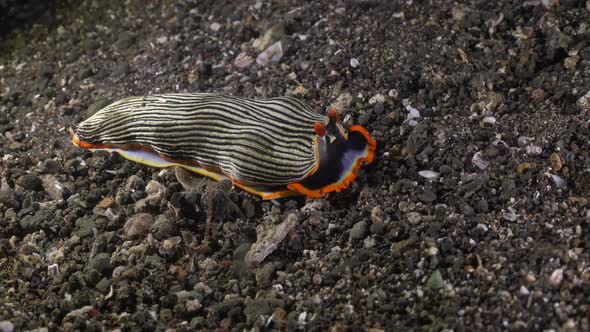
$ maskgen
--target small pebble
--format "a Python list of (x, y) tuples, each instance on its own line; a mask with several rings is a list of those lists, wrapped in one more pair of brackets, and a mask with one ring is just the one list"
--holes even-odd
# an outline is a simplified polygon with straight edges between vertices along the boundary
[(557, 269), (553, 271), (549, 278), (549, 284), (553, 287), (558, 288), (561, 284), (563, 280), (563, 269)]
[(151, 214), (145, 213), (141, 213), (129, 217), (125, 224), (123, 228), (126, 236), (132, 238), (142, 237), (148, 234), (150, 228), (154, 222), (154, 218)]
[(424, 190), (424, 191), (418, 194), (417, 196), (421, 201), (425, 203), (429, 203), (433, 202), (437, 199), (437, 195), (433, 192), (429, 190)]
[(381, 104), (385, 102), (385, 98), (384, 95), (380, 94), (377, 94), (370, 98), (369, 103), (369, 104), (373, 105), (377, 103), (381, 103)]
[(590, 111), (590, 89), (588, 92), (577, 100), (576, 104), (581, 111)]
[(354, 224), (351, 230), (350, 231), (350, 238), (353, 240), (358, 240), (364, 238), (365, 235), (367, 231), (368, 226), (366, 222), (363, 220)]
[(472, 161), (473, 165), (482, 170), (484, 170), (488, 167), (490, 163), (487, 160), (483, 159), (483, 154), (480, 150), (480, 152), (475, 153), (472, 159)]
[(422, 170), (424, 171), (419, 171), (418, 174), (422, 177), (428, 179), (435, 179), (439, 177), (440, 175), (440, 173), (430, 170)]
[(320, 274), (314, 274), (314, 276), (312, 278), (312, 282), (317, 285), (320, 285), (322, 283), (322, 279)]
[(216, 32), (220, 30), (221, 28), (221, 24), (217, 22), (214, 22), (210, 25), (210, 29), (214, 32)]
[(444, 286), (444, 282), (440, 271), (439, 270), (435, 270), (431, 275), (427, 281), (426, 286), (427, 287), (431, 289), (439, 289), (443, 287)]
[(363, 241), (364, 246), (366, 249), (370, 249), (376, 246), (376, 241), (373, 237), (369, 236), (370, 237), (366, 237)]
[(371, 212), (371, 219), (372, 223), (379, 223), (383, 221), (383, 213), (382, 209), (378, 206), (377, 206), (373, 208)]
[(420, 223), (422, 219), (422, 215), (418, 212), (409, 212), (407, 215), (408, 222), (413, 225), (416, 225)]
[(42, 181), (37, 175), (31, 174), (21, 175), (16, 181), (16, 184), (22, 187), (26, 190), (28, 190), (39, 191), (43, 189), (43, 185)]
[(194, 313), (200, 310), (202, 307), (201, 303), (196, 299), (192, 300), (188, 300), (186, 303), (186, 307), (187, 313)]
[(59, 171), (61, 167), (59, 163), (53, 159), (46, 159), (44, 162), (43, 167), (45, 172), (51, 174), (57, 174)]
[(269, 287), (273, 278), (275, 271), (275, 265), (272, 263), (267, 263), (261, 267), (257, 269), (255, 276), (256, 281), (258, 286), (262, 288)]
[(167, 238), (176, 233), (176, 227), (174, 221), (166, 215), (164, 214), (158, 216), (153, 224), (150, 229), (151, 233), (154, 234), (155, 239), (161, 240)]
[(10, 321), (4, 320), (6, 321), (0, 321), (0, 332), (13, 332), (14, 330), (14, 324)]

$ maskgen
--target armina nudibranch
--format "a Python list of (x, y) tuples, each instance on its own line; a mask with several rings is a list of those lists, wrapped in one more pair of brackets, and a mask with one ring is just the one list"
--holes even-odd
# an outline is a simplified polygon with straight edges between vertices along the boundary
[(153, 167), (179, 166), (218, 181), (229, 179), (236, 186), (265, 200), (295, 195), (303, 195), (309, 198), (320, 197), (327, 193), (345, 189), (354, 179), (362, 163), (372, 163), (377, 143), (361, 125), (354, 125), (346, 132), (339, 120), (338, 113), (333, 108), (327, 116), (319, 114), (302, 101), (291, 97), (281, 97), (257, 100), (210, 93), (192, 93), (188, 94), (165, 94), (126, 98), (109, 105), (82, 122), (72, 132), (74, 145), (93, 150), (102, 150), (118, 153), (126, 159)]

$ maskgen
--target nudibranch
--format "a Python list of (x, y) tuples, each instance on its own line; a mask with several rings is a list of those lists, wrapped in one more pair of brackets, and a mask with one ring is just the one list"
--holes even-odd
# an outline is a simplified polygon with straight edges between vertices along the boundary
[(236, 186), (265, 200), (295, 195), (303, 195), (309, 198), (320, 197), (329, 192), (338, 192), (346, 188), (354, 179), (362, 163), (372, 163), (377, 143), (361, 125), (352, 125), (346, 133), (335, 109), (331, 109), (328, 115), (319, 114), (302, 101), (291, 97), (280, 97), (265, 99), (252, 99), (205, 93), (186, 94), (161, 94), (126, 98), (108, 105), (71, 130), (74, 145), (93, 150), (101, 150), (118, 153), (126, 159), (153, 167), (179, 166), (217, 181), (228, 179)]

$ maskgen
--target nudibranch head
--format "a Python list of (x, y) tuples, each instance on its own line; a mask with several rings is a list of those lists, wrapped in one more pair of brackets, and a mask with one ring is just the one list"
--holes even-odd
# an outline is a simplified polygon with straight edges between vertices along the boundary
[(326, 115), (319, 114), (306, 104), (295, 98), (283, 97), (256, 100), (215, 94), (190, 94), (166, 94), (127, 98), (109, 105), (78, 125), (72, 132), (74, 144), (88, 149), (115, 152), (132, 161), (155, 167), (179, 166), (218, 181), (229, 180), (235, 185), (264, 199), (270, 199), (295, 195), (303, 195), (309, 198), (318, 197), (330, 192), (343, 190), (353, 181), (362, 163), (372, 162), (377, 143), (362, 126), (354, 125), (346, 132), (339, 119), (338, 112), (333, 109)]
[(358, 170), (363, 162), (368, 164), (373, 161), (376, 146), (376, 142), (362, 126), (356, 125), (352, 126), (347, 133), (339, 120), (339, 113), (332, 108), (329, 112), (329, 122), (324, 129), (325, 135), (318, 135), (316, 141), (319, 158), (317, 171), (299, 182), (288, 185), (288, 188), (310, 198), (320, 197), (332, 191), (339, 192), (347, 187), (356, 178)]

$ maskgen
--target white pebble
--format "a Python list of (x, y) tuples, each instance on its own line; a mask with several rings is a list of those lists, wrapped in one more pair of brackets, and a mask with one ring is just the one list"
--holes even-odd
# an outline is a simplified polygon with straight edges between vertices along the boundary
[(562, 189), (566, 188), (567, 186), (567, 182), (561, 177), (557, 175), (553, 174), (551, 174), (551, 177), (557, 188)]
[(218, 22), (214, 22), (210, 25), (210, 29), (215, 32), (219, 31), (221, 27), (221, 24), (217, 23)]
[(383, 103), (385, 102), (385, 97), (381, 94), (377, 94), (370, 98), (369, 103), (369, 104), (374, 105), (372, 104)]
[(538, 146), (533, 144), (528, 144), (526, 148), (527, 154), (532, 155), (538, 155), (542, 153), (542, 148)]
[(557, 269), (555, 270), (554, 270), (549, 279), (549, 283), (554, 287), (558, 288), (563, 280), (563, 269)]
[(271, 62), (277, 62), (281, 59), (283, 55), (283, 51), (281, 41), (278, 41), (267, 48), (267, 49), (260, 53), (256, 59), (257, 64), (264, 66)]
[(426, 178), (427, 179), (434, 179), (439, 177), (440, 175), (440, 173), (430, 170), (422, 170), (424, 171), (419, 171), (418, 174), (422, 177)]
[(486, 116), (488, 117), (484, 117), (481, 122), (483, 126), (485, 124), (490, 125), (494, 125), (496, 122), (496, 118), (493, 116)]
[(477, 167), (482, 170), (484, 170), (488, 167), (490, 163), (484, 159), (483, 160), (482, 152), (480, 151), (476, 153), (475, 153), (472, 159), (472, 163)]

